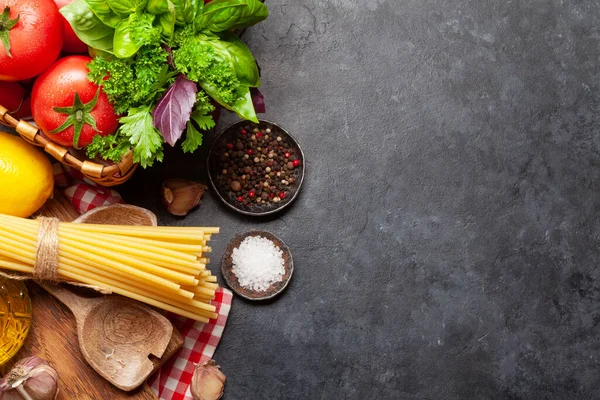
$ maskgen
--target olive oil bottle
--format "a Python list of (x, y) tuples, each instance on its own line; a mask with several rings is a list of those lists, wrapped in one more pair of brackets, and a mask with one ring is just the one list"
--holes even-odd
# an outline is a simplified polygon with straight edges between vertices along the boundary
[(31, 323), (32, 308), (30, 299), (26, 288), (24, 282), (0, 278), (0, 367), (15, 355), (22, 345), (28, 333)]

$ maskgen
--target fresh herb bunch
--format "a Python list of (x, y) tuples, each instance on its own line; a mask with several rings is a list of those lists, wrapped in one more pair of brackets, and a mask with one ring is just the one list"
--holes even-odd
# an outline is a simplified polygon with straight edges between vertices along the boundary
[(103, 137), (97, 136), (86, 149), (88, 156), (117, 161), (132, 147), (134, 161), (145, 167), (163, 159), (163, 143), (176, 144), (187, 130), (186, 136), (181, 145), (184, 152), (194, 152), (202, 143), (202, 131), (213, 128), (215, 123), (212, 117), (214, 101), (245, 119), (258, 122), (251, 92), (260, 86), (260, 75), (256, 61), (247, 47), (232, 31), (248, 27), (268, 18), (268, 8), (260, 0), (215, 0), (205, 5), (203, 0), (77, 0), (59, 10), (67, 19), (80, 39), (94, 49), (96, 56), (89, 66), (89, 79), (102, 87), (117, 112), (123, 115), (119, 130), (113, 135)]

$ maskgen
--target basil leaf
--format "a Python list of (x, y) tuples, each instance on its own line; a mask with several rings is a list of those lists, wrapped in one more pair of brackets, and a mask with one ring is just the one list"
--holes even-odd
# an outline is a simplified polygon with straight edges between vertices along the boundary
[(113, 53), (113, 39), (115, 31), (114, 29), (104, 24), (92, 11), (88, 4), (83, 0), (76, 0), (76, 1), (60, 9), (61, 14), (67, 19), (78, 37), (89, 46), (109, 53)]
[(239, 29), (248, 27), (264, 20), (268, 17), (268, 8), (260, 0), (215, 0), (205, 5), (202, 14), (196, 18), (195, 22), (197, 30), (206, 29), (212, 32), (221, 32), (232, 29)]
[(162, 14), (170, 11), (169, 5), (170, 1), (168, 0), (149, 0), (146, 6), (146, 11), (153, 14)]
[(203, 0), (172, 0), (175, 7), (176, 25), (183, 26), (192, 22), (197, 14), (201, 12), (204, 3)]
[(239, 90), (239, 97), (231, 104), (226, 104), (219, 98), (217, 89), (213, 86), (205, 82), (201, 82), (199, 83), (203, 90), (207, 92), (207, 94), (224, 107), (229, 110), (233, 111), (241, 118), (257, 123), (258, 121), (254, 107), (249, 87), (244, 87)]
[(229, 32), (225, 32), (221, 34), (222, 40), (218, 43), (222, 44), (229, 54), (229, 61), (236, 73), (238, 79), (242, 85), (252, 87), (259, 87), (261, 84), (259, 70), (255, 58), (244, 42), (235, 35)]
[(110, 27), (114, 28), (126, 17), (118, 15), (110, 8), (105, 0), (85, 0), (89, 7), (96, 16), (106, 25)]
[(106, 2), (110, 8), (118, 15), (127, 16), (138, 11), (143, 10), (146, 6), (148, 0), (106, 0)]
[(161, 36), (164, 40), (168, 42), (173, 37), (175, 26), (176, 18), (175, 11), (173, 3), (169, 0), (167, 0), (169, 9), (168, 11), (157, 16), (156, 22), (161, 29)]
[(128, 19), (121, 22), (116, 28), (114, 33), (113, 48), (114, 53), (117, 57), (122, 58), (128, 58), (132, 56), (140, 49), (143, 44), (139, 41), (135, 41), (132, 33), (132, 25)]
[(127, 58), (132, 56), (145, 44), (156, 43), (160, 41), (160, 29), (152, 24), (157, 16), (147, 13), (134, 13), (120, 23), (115, 30), (113, 44), (114, 54), (120, 58)]
[(197, 87), (196, 83), (189, 80), (183, 75), (179, 75), (177, 79), (162, 97), (157, 104), (152, 114), (153, 124), (163, 136), (165, 141), (172, 146), (180, 139), (190, 118), (196, 99)]

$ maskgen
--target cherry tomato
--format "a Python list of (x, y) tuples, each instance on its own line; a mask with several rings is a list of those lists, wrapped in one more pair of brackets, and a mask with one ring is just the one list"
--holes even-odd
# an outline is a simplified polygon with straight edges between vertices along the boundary
[(15, 81), (29, 79), (39, 74), (51, 65), (57, 59), (63, 44), (62, 21), (56, 5), (52, 0), (0, 0), (0, 80), (7, 81)]
[[(62, 50), (68, 53), (88, 53), (88, 46), (79, 39), (73, 30), (71, 26), (64, 16), (61, 15), (62, 20), (63, 24), (63, 32), (64, 42)], [(59, 9), (75, 1), (76, 0), (54, 0), (54, 1)]]
[(19, 119), (25, 118), (31, 116), (30, 97), (26, 97), (26, 91), (23, 86), (16, 82), (4, 82), (0, 81), (0, 105), (4, 106), (14, 118)]
[(52, 140), (64, 146), (72, 146), (79, 148), (87, 146), (96, 135), (106, 136), (114, 133), (118, 127), (118, 118), (106, 95), (101, 88), (87, 79), (88, 70), (87, 65), (92, 59), (86, 56), (69, 56), (59, 60), (54, 64), (37, 79), (33, 87), (31, 104), (34, 119), (39, 128)]

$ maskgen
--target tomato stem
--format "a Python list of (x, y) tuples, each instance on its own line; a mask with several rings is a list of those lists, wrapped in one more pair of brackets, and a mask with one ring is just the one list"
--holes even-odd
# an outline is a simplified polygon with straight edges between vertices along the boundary
[(48, 133), (55, 134), (62, 132), (73, 124), (74, 129), (73, 142), (73, 146), (77, 149), (81, 149), (78, 145), (79, 140), (83, 127), (87, 122), (96, 132), (100, 132), (97, 128), (96, 121), (91, 114), (91, 111), (96, 107), (100, 92), (100, 88), (98, 88), (94, 97), (90, 102), (84, 104), (81, 100), (78, 92), (75, 93), (73, 106), (69, 107), (52, 107), (55, 112), (68, 115), (62, 125)]
[(0, 38), (5, 48), (7, 55), (12, 58), (10, 50), (10, 40), (9, 33), (12, 28), (18, 23), (20, 16), (19, 14), (15, 19), (11, 20), (10, 17), (10, 7), (6, 6), (2, 14), (0, 14)]

